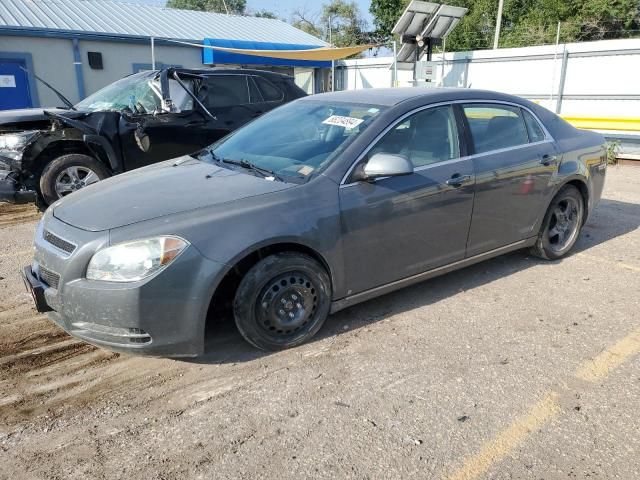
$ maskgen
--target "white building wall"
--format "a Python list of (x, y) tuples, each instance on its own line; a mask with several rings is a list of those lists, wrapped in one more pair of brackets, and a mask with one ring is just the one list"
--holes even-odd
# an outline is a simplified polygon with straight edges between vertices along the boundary
[[(30, 53), (33, 61), (34, 73), (47, 81), (61, 91), (66, 98), (75, 103), (79, 100), (74, 64), (72, 41), (68, 39), (38, 38), (15, 36), (1, 36), (0, 41), (0, 52), (19, 53)], [(41, 105), (56, 106), (61, 105), (61, 102), (53, 92), (43, 85), (36, 81), (37, 94)]]
[[(88, 95), (123, 77), (134, 73), (133, 64), (151, 64), (151, 51), (150, 44), (138, 43), (130, 43), (107, 41), (98, 41), (80, 40), (79, 49), (81, 54), (82, 66), (86, 94)], [(178, 65), (187, 68), (203, 68), (201, 49), (194, 47), (186, 47), (155, 44), (155, 56), (157, 67), (161, 64)], [(103, 70), (91, 69), (88, 62), (87, 55), (90, 51), (102, 53), (103, 65)]]
[[(424, 86), (438, 86), (489, 89), (522, 96), (545, 106), (555, 112), (559, 105), (562, 115), (638, 117), (640, 110), (640, 38), (568, 44), (554, 45), (504, 49), (446, 53), (443, 67), (441, 55), (435, 54), (433, 59), (436, 64), (434, 84)], [(344, 69), (344, 88), (353, 89), (391, 86), (393, 58), (386, 58), (346, 60), (338, 65)], [(561, 86), (563, 58), (566, 50), (567, 56), (563, 93), (560, 105), (558, 95)], [(412, 72), (399, 71), (399, 86), (408, 85), (412, 77)]]

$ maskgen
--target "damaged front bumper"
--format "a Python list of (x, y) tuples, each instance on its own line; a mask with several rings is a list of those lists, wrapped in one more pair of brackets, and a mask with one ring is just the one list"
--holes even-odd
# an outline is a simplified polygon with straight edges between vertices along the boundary
[(33, 202), (37, 200), (37, 194), (35, 190), (30, 190), (26, 188), (19, 182), (17, 173), (12, 171), (4, 170), (0, 170), (0, 202), (6, 202), (19, 204)]

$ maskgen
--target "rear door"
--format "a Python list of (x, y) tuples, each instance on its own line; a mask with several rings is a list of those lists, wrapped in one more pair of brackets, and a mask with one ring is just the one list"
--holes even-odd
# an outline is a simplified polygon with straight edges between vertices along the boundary
[(554, 141), (530, 111), (513, 104), (483, 102), (479, 103), (466, 103), (461, 105), (471, 138), (473, 166), (476, 176), (476, 189), (472, 220), (467, 248), (467, 256), (472, 256), (537, 235), (535, 228), (549, 201), (552, 190), (550, 180), (557, 169), (558, 161)]
[(207, 76), (204, 81), (199, 95), (206, 107), (217, 119), (211, 123), (212, 128), (216, 130), (219, 138), (235, 130), (260, 114), (261, 109), (251, 102), (249, 76), (245, 74), (218, 74)]
[(406, 156), (414, 165), (415, 173), (405, 176), (380, 178), (375, 181), (347, 183), (340, 186), (344, 255), (349, 294), (353, 294), (426, 271), (464, 258), (473, 204), (473, 167), (470, 159), (464, 156), (464, 146), (460, 140), (453, 108), (449, 105), (424, 109), (402, 120), (392, 128), (368, 151), (363, 161), (378, 153), (390, 153)]

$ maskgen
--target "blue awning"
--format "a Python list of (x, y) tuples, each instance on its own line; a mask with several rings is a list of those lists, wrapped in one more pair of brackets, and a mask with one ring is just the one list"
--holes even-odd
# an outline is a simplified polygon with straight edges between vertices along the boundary
[[(202, 48), (203, 64), (229, 64), (256, 65), (289, 66), (315, 67), (319, 68), (332, 66), (330, 61), (315, 61), (283, 59), (264, 57), (227, 52), (206, 48)], [(211, 46), (252, 50), (304, 50), (320, 47), (317, 45), (309, 45), (280, 43), (260, 42), (240, 40), (215, 39), (205, 38), (202, 44)]]

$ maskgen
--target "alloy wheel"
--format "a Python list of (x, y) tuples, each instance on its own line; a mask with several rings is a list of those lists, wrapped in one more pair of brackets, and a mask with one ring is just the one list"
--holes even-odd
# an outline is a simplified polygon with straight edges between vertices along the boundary
[(55, 190), (59, 198), (61, 198), (88, 185), (98, 182), (100, 178), (94, 171), (89, 168), (82, 166), (70, 166), (61, 171), (56, 178), (55, 186)]

